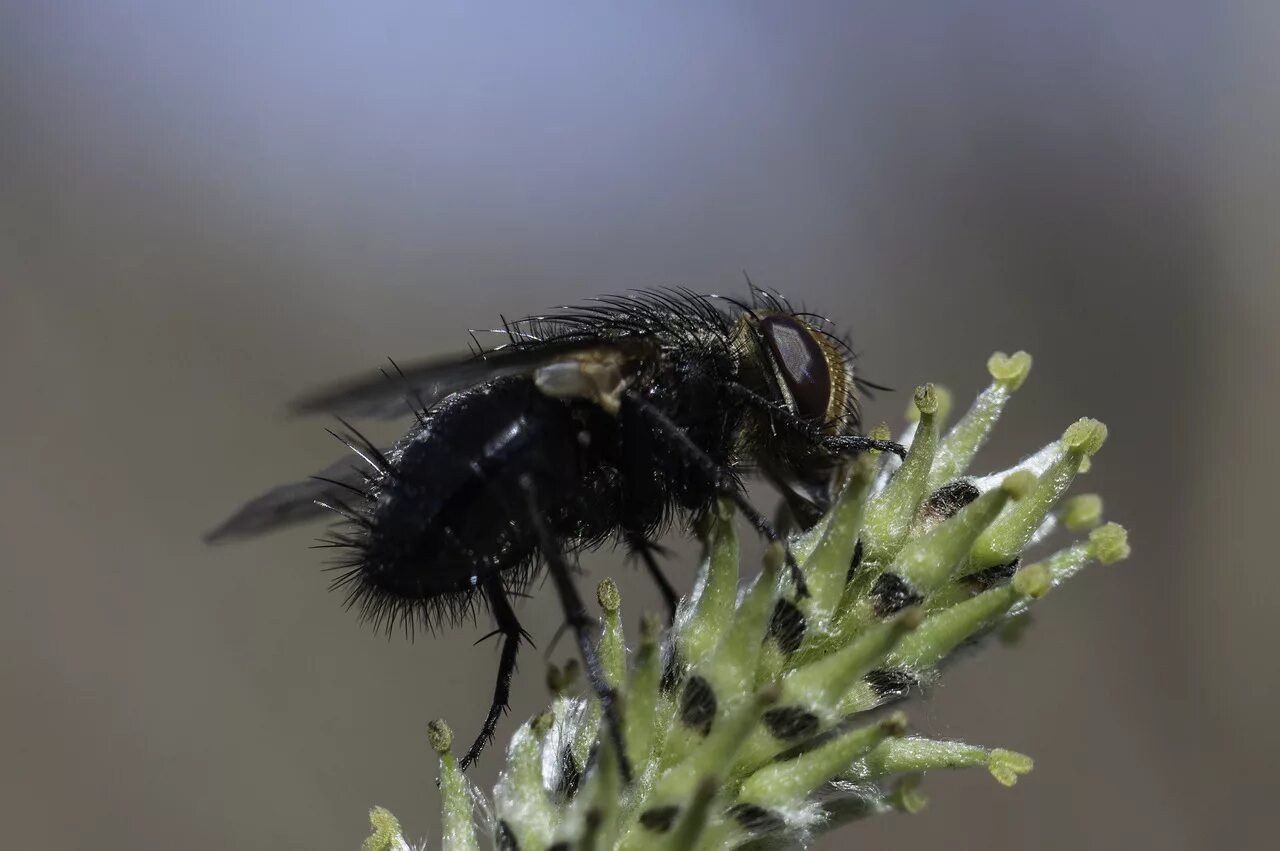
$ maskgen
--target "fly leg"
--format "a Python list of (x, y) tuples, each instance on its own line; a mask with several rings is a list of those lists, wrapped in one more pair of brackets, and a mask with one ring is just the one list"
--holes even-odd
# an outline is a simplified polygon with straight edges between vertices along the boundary
[(679, 600), (679, 595), (658, 564), (657, 555), (663, 552), (662, 548), (649, 539), (642, 532), (628, 531), (625, 535), (626, 544), (630, 553), (636, 556), (642, 561), (661, 595), (668, 611), (669, 623), (674, 623)]
[(739, 511), (763, 537), (770, 541), (783, 544), (785, 561), (798, 593), (801, 597), (808, 596), (807, 585), (786, 539), (746, 498), (728, 470), (723, 468), (689, 437), (684, 430), (660, 409), (632, 391), (627, 391), (625, 395), (628, 401), (635, 406), (638, 412), (666, 435), (685, 457), (699, 468), (718, 493), (732, 501)]
[(537, 501), (536, 487), (531, 476), (525, 474), (520, 477), (519, 484), (526, 498), (530, 521), (539, 539), (540, 548), (564, 610), (567, 624), (574, 633), (590, 683), (600, 703), (618, 759), (623, 782), (630, 783), (632, 776), (631, 765), (627, 756), (622, 733), (621, 716), (616, 690), (606, 680), (592, 632), (595, 625), (588, 615), (572, 577), (572, 568), (547, 524)]
[(905, 448), (895, 441), (880, 440), (858, 435), (823, 435), (812, 423), (801, 418), (783, 406), (770, 401), (742, 384), (732, 383), (729, 388), (733, 393), (752, 407), (764, 413), (775, 428), (779, 427), (804, 436), (836, 455), (853, 454), (870, 450), (889, 451), (901, 457), (905, 456)]
[(521, 626), (511, 606), (508, 594), (496, 574), (485, 581), (483, 588), (496, 622), (495, 634), (503, 637), (499, 667), (492, 702), (480, 734), (459, 762), (459, 766), (464, 770), (474, 763), (478, 756), (493, 739), (498, 721), (508, 709), (511, 683), (516, 667), (517, 651), (522, 640), (532, 642), (528, 634)]

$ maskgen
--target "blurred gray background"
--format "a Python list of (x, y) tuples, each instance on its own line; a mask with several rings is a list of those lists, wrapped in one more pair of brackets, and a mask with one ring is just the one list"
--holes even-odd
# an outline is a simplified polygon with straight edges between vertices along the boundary
[[(299, 390), (383, 361), (460, 350), (467, 329), (599, 293), (662, 284), (741, 292), (741, 269), (851, 328), (867, 376), (901, 388), (934, 379), (966, 399), (985, 382), (984, 359), (994, 348), (1033, 350), (1037, 364), (984, 461), (997, 466), (1036, 448), (1081, 414), (1106, 420), (1112, 438), (1078, 489), (1103, 492), (1109, 516), (1131, 528), (1133, 560), (1087, 573), (1045, 602), (1025, 643), (965, 660), (911, 716), (919, 729), (1032, 753), (1038, 768), (1010, 791), (978, 771), (929, 778), (930, 809), (853, 826), (826, 847), (1075, 848), (1260, 848), (1280, 750), (1277, 728), (1273, 501), (1276, 344), (1280, 16), (1275, 7), (1167, 2), (773, 3), (489, 6), (427, 3), (305, 4), (0, 1), (0, 448), (0, 822), (9, 848), (355, 849), (371, 803), (391, 807), (412, 836), (436, 835), (438, 801), (425, 721), (443, 715), (468, 736), (486, 706), (497, 648), (471, 645), (486, 623), (413, 644), (376, 636), (339, 607), (303, 529), (237, 547), (205, 548), (199, 535), (246, 496), (330, 462), (336, 450), (318, 422), (285, 420), (281, 403)], [(658, 600), (632, 568), (606, 552), (585, 559), (592, 577), (619, 577), (630, 620)], [(503, 736), (543, 703), (542, 660), (528, 654)], [(551, 600), (532, 600), (523, 615), (542, 643), (558, 621)], [(870, 420), (899, 419), (909, 396), (899, 391), (870, 405)], [(499, 761), (492, 752), (474, 774), (487, 786)]]

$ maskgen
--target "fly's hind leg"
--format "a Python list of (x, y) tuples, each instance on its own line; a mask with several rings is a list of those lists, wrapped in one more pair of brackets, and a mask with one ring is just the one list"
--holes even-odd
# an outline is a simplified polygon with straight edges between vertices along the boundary
[(498, 672), (492, 702), (482, 729), (474, 742), (458, 764), (464, 770), (474, 763), (478, 756), (493, 739), (498, 721), (508, 709), (511, 683), (516, 667), (516, 658), (521, 641), (532, 643), (528, 634), (521, 626), (512, 608), (508, 594), (496, 574), (484, 582), (483, 589), (496, 622), (496, 630), (490, 635), (501, 635), (503, 640)]
[(535, 484), (531, 476), (524, 474), (518, 482), (525, 496), (530, 520), (539, 540), (539, 545), (563, 608), (568, 626), (574, 633), (590, 683), (600, 703), (618, 759), (620, 771), (624, 782), (631, 783), (632, 773), (622, 733), (621, 715), (616, 691), (606, 680), (592, 632), (595, 625), (589, 616), (574, 583), (571, 566), (547, 524), (539, 504)]

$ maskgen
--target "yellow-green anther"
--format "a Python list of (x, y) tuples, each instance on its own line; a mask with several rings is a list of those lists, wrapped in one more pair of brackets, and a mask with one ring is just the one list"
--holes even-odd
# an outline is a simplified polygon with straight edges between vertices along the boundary
[(625, 739), (628, 755), (633, 762), (637, 774), (643, 774), (654, 739), (654, 729), (661, 676), (661, 664), (659, 642), (662, 627), (658, 617), (647, 613), (642, 619), (640, 646), (636, 652), (626, 693)]
[(909, 532), (918, 507), (925, 494), (928, 473), (933, 462), (937, 441), (936, 414), (938, 406), (936, 394), (932, 385), (926, 384), (917, 389), (913, 400), (921, 416), (914, 437), (903, 462), (882, 490), (868, 502), (863, 530), (864, 556), (869, 562), (886, 563), (895, 556)]
[(1089, 545), (1092, 555), (1105, 565), (1111, 564), (1128, 558), (1130, 551), (1126, 529), (1117, 523), (1108, 523), (1090, 532)]
[(998, 351), (988, 361), (988, 368), (994, 382), (979, 395), (972, 406), (939, 443), (936, 459), (927, 479), (927, 488), (929, 492), (965, 474), (976, 453), (985, 443), (1009, 399), (1025, 380), (1031, 368), (1033, 358), (1023, 350), (1010, 356)]
[(1009, 500), (1024, 498), (1036, 479), (1030, 472), (1020, 471), (1009, 475), (1001, 486), (981, 495), (950, 518), (936, 526), (931, 531), (908, 542), (899, 553), (889, 571), (903, 578), (917, 593), (927, 594), (949, 579), (965, 558), (979, 536), (1000, 514)]
[(606, 614), (617, 614), (620, 607), (620, 592), (613, 580), (605, 577), (597, 586), (597, 602)]
[(1018, 573), (1010, 584), (994, 588), (930, 616), (915, 630), (905, 637), (887, 659), (891, 666), (917, 670), (931, 667), (967, 638), (992, 622), (994, 618), (1006, 611), (1022, 597), (1033, 596), (1032, 591), (1042, 592), (1048, 588), (1048, 571), (1037, 572), (1035, 578), (1042, 581), (1018, 580), (1025, 570)]
[(453, 738), (451, 727), (442, 719), (437, 719), (428, 723), (428, 734), (429, 742), (436, 753), (442, 757), (450, 754)]
[(1012, 355), (1007, 355), (1002, 352), (996, 352), (989, 358), (987, 364), (989, 372), (994, 380), (1007, 388), (1011, 392), (1019, 389), (1030, 372), (1033, 363), (1032, 358), (1026, 351), (1019, 350)]
[(404, 840), (399, 822), (391, 812), (381, 807), (373, 807), (370, 811), (369, 816), (372, 832), (362, 845), (362, 851), (408, 851), (409, 847), (408, 843)]
[(429, 740), (439, 759), (440, 771), (439, 786), (442, 798), (442, 847), (447, 851), (476, 851), (478, 844), (472, 810), (472, 801), (467, 782), (463, 776), (451, 751), (453, 735), (449, 725), (444, 720), (434, 720), (428, 724)]
[(851, 560), (862, 524), (866, 497), (874, 472), (869, 459), (861, 458), (850, 466), (836, 502), (828, 514), (829, 519), (820, 541), (803, 563), (809, 596), (794, 601), (805, 615), (808, 629), (813, 635), (826, 632), (846, 587)]
[(509, 746), (507, 767), (500, 776), (495, 792), (495, 803), (498, 814), (505, 819), (516, 833), (521, 848), (537, 849), (546, 847), (550, 842), (559, 819), (559, 813), (546, 793), (542, 781), (541, 744), (555, 718), (549, 713), (545, 713), (522, 725), (513, 736)]
[(1028, 773), (1034, 768), (1034, 760), (1029, 756), (1013, 751), (998, 748), (991, 751), (987, 767), (992, 776), (1002, 785), (1009, 787), (1015, 785), (1020, 775)]
[(1062, 441), (1069, 451), (1078, 451), (1083, 456), (1090, 457), (1097, 453), (1105, 443), (1108, 433), (1107, 427), (1101, 422), (1092, 418), (1085, 417), (1078, 420), (1066, 429), (1063, 436)]
[[(934, 394), (936, 399), (936, 407), (935, 420), (939, 427), (946, 421), (951, 411), (953, 403), (953, 397), (949, 389), (938, 385), (933, 385)], [(914, 424), (919, 422), (921, 411), (914, 401), (906, 407), (905, 418)]]
[(918, 790), (924, 776), (918, 774), (914, 774), (899, 779), (895, 785), (889, 799), (892, 806), (904, 813), (911, 815), (917, 814), (925, 809), (928, 804), (928, 797)]
[(625, 669), (625, 641), (620, 614), (620, 593), (615, 583), (611, 579), (607, 578), (600, 582), (597, 591), (597, 599), (604, 612), (604, 622), (599, 644), (600, 662), (606, 678), (610, 685), (616, 688), (622, 683)]
[(727, 501), (721, 500), (707, 518), (704, 539), (704, 554), (695, 587), (679, 611), (675, 627), (676, 643), (682, 663), (698, 665), (713, 651), (724, 629), (733, 617), (739, 577), (739, 553), (737, 533), (733, 524), (733, 508)]
[(879, 723), (844, 733), (796, 758), (770, 764), (758, 770), (744, 781), (739, 796), (741, 800), (765, 807), (778, 807), (796, 804), (812, 791), (888, 737), (904, 735), (906, 728), (906, 715), (897, 711)]
[(1068, 499), (1064, 501), (1058, 511), (1060, 521), (1064, 527), (1073, 532), (1082, 532), (1090, 530), (1098, 526), (1101, 522), (1103, 511), (1103, 503), (1101, 497), (1096, 494), (1082, 494)]
[(1097, 452), (1106, 440), (1106, 427), (1098, 421), (1086, 418), (1078, 421), (1066, 430), (1060, 443), (1062, 451), (1038, 479), (1028, 496), (1015, 504), (991, 525), (979, 538), (972, 551), (970, 572), (1008, 563), (1018, 556), (1073, 481), (1079, 470), (1082, 460)]
[(1043, 597), (1053, 587), (1051, 572), (1043, 565), (1035, 564), (1019, 570), (1014, 576), (1010, 584), (1014, 592), (1020, 596), (1035, 599)]

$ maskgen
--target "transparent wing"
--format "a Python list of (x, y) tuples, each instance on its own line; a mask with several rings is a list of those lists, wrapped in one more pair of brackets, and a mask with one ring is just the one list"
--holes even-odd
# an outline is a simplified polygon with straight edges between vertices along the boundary
[(289, 405), (292, 414), (330, 413), (344, 416), (388, 419), (406, 415), (410, 406), (427, 409), (448, 395), (494, 378), (530, 373), (558, 355), (599, 346), (599, 340), (577, 336), (557, 340), (488, 351), (479, 355), (423, 361), (406, 365), (394, 365), (380, 374), (358, 378), (335, 384), (299, 398)]
[(278, 486), (245, 504), (220, 525), (205, 535), (205, 542), (216, 543), (257, 535), (289, 525), (316, 519), (331, 512), (316, 502), (323, 502), (332, 505), (360, 500), (366, 484), (364, 476), (357, 466), (360, 460), (349, 455), (307, 479)]

